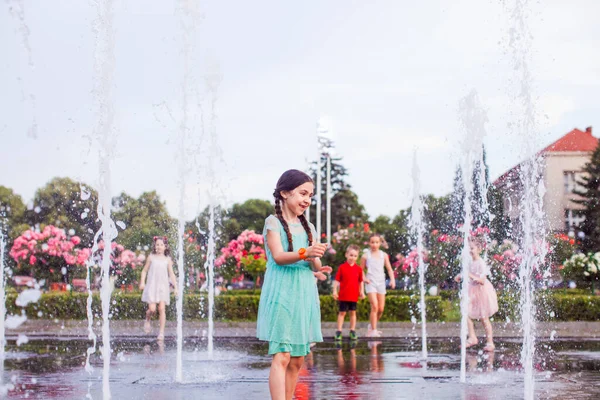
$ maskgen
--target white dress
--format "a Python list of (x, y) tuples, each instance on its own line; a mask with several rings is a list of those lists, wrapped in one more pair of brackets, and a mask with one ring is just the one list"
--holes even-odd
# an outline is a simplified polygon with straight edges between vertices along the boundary
[(168, 267), (170, 259), (166, 257), (161, 259), (153, 257), (148, 271), (146, 284), (142, 296), (142, 301), (148, 303), (157, 303), (164, 301), (166, 305), (170, 305), (170, 293), (169, 280)]
[(379, 249), (378, 254), (373, 254), (369, 248), (366, 252), (367, 257), (366, 262), (367, 273), (366, 277), (371, 283), (365, 285), (365, 289), (366, 293), (371, 293), (386, 294), (386, 287), (384, 267), (385, 265), (385, 253)]

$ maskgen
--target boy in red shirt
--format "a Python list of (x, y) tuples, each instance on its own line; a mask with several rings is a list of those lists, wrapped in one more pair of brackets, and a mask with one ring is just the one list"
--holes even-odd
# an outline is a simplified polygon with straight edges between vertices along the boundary
[(365, 281), (362, 268), (355, 263), (358, 259), (360, 250), (358, 246), (354, 245), (350, 245), (347, 249), (345, 256), (347, 261), (339, 267), (333, 285), (333, 295), (334, 299), (339, 301), (339, 312), (337, 322), (337, 330), (335, 336), (336, 341), (342, 341), (342, 328), (345, 318), (346, 312), (350, 312), (350, 340), (358, 340), (356, 332), (356, 309), (359, 295), (361, 299), (365, 298), (363, 281)]

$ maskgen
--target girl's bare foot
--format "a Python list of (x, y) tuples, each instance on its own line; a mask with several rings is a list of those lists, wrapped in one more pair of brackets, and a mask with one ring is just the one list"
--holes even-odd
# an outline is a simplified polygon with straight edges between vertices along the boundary
[(162, 333), (158, 335), (157, 340), (160, 341), (164, 341), (164, 333), (163, 335)]
[(484, 346), (483, 351), (487, 352), (491, 352), (495, 350), (495, 345), (492, 343), (487, 343), (485, 347)]

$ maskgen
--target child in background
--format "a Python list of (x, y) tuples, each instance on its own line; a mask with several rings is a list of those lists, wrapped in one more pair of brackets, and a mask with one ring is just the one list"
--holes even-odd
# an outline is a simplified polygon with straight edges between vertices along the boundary
[(309, 206), (314, 192), (313, 180), (306, 174), (297, 170), (287, 170), (280, 178), (273, 194), (275, 199), (275, 214), (266, 219), (263, 233), (267, 260), (267, 267), (260, 298), (257, 321), (257, 339), (269, 342), (269, 354), (273, 356), (269, 377), (269, 386), (271, 398), (277, 400), (292, 399), (304, 357), (309, 354), (311, 343), (322, 342), (320, 308), (317, 287), (313, 270), (323, 273), (331, 273), (331, 268), (322, 266), (320, 259), (328, 245), (319, 243), (314, 226), (307, 221), (304, 213)]
[(395, 279), (388, 254), (380, 250), (382, 243), (382, 237), (378, 234), (371, 234), (369, 241), (369, 248), (361, 258), (361, 267), (367, 270), (365, 282), (370, 281), (366, 285), (366, 292), (371, 306), (370, 319), (367, 335), (369, 337), (381, 337), (381, 332), (377, 330), (377, 324), (384, 311), (386, 288), (384, 265), (387, 270), (390, 278), (390, 288), (395, 290)]
[(346, 262), (339, 267), (333, 285), (333, 298), (339, 302), (339, 312), (337, 320), (337, 330), (335, 336), (336, 341), (342, 341), (342, 328), (347, 311), (350, 313), (350, 340), (357, 340), (356, 327), (356, 313), (358, 298), (365, 298), (363, 280), (363, 271), (361, 267), (356, 264), (361, 249), (355, 245), (350, 245), (346, 251)]
[(177, 292), (177, 279), (173, 270), (173, 262), (170, 256), (170, 251), (166, 237), (155, 237), (153, 239), (153, 248), (152, 252), (147, 259), (141, 274), (141, 278), (139, 288), (143, 290), (142, 297), (142, 301), (148, 303), (148, 308), (144, 328), (145, 332), (149, 333), (151, 329), (150, 321), (156, 310), (158, 303), (159, 319), (160, 325), (158, 339), (159, 341), (164, 340), (164, 334), (166, 319), (166, 305), (170, 305), (170, 296), (169, 279)]
[[(467, 348), (472, 347), (478, 344), (478, 340), (474, 328), (473, 319), (480, 319), (484, 327), (486, 334), (486, 345), (483, 350), (490, 353), (496, 349), (493, 340), (493, 329), (489, 318), (495, 314), (498, 310), (497, 294), (491, 283), (487, 278), (490, 272), (484, 261), (480, 255), (485, 247), (485, 243), (483, 239), (478, 237), (472, 237), (469, 239), (470, 251), (473, 262), (471, 263), (469, 271), (469, 296), (468, 319), (468, 329)], [(460, 274), (455, 277), (455, 281), (460, 282), (461, 276)]]

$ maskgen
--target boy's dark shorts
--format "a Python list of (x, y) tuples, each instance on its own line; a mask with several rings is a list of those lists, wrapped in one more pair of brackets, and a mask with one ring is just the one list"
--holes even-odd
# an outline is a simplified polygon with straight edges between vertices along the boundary
[(357, 307), (357, 302), (343, 301), (339, 301), (339, 311), (342, 312), (352, 311), (356, 311)]

